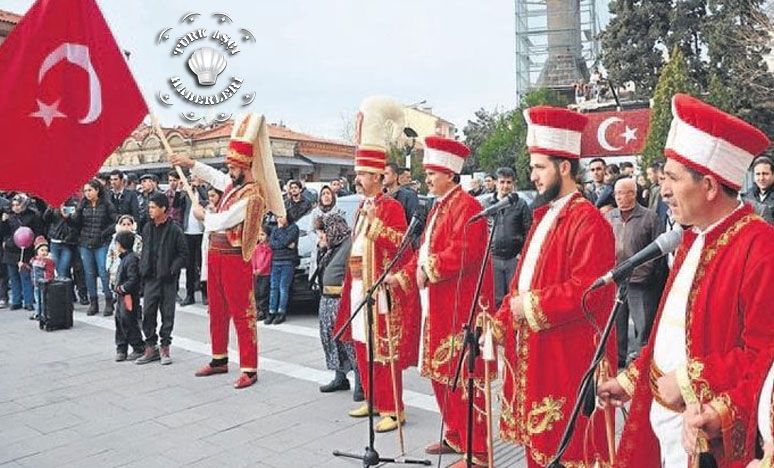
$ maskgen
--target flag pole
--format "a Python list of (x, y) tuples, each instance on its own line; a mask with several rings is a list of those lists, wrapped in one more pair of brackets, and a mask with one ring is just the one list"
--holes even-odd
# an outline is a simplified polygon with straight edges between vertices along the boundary
[[(148, 112), (155, 132), (161, 140), (169, 159), (174, 153), (165, 135), (155, 114), (151, 111)], [(198, 197), (195, 196), (193, 190), (179, 165), (173, 165), (177, 173), (183, 184), (184, 189), (193, 203), (198, 204)]]

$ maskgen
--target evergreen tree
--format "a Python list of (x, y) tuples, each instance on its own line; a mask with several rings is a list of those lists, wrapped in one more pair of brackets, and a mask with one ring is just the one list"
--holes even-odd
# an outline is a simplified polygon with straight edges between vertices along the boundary
[(647, 167), (654, 162), (663, 159), (663, 152), (672, 119), (671, 105), (672, 97), (677, 93), (696, 94), (696, 87), (689, 75), (686, 61), (680, 49), (676, 47), (671, 53), (669, 62), (663, 68), (656, 87), (651, 110), (649, 130), (647, 139), (642, 156), (642, 166)]
[(635, 92), (639, 97), (650, 97), (658, 80), (658, 74), (663, 64), (662, 50), (658, 47), (663, 44), (669, 30), (670, 16), (670, 0), (612, 0), (608, 6), (612, 19), (600, 36), (602, 44), (602, 61), (608, 73), (608, 77), (615, 86), (620, 86), (628, 82), (634, 82)]
[(707, 0), (673, 0), (674, 4), (670, 14), (670, 29), (665, 42), (670, 51), (676, 47), (680, 49), (686, 60), (689, 75), (705, 89), (708, 84), (708, 76), (706, 64), (703, 55), (704, 31), (707, 12)]

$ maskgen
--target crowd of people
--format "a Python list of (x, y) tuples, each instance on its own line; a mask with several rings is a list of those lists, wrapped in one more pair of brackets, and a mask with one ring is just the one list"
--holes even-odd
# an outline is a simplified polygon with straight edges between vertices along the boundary
[[(245, 388), (257, 382), (257, 320), (276, 325), (286, 321), (300, 235), (296, 221), (311, 213), (316, 240), (311, 279), (320, 294), (318, 318), (325, 365), (334, 375), (320, 392), (350, 391), (349, 371), (354, 372), (354, 401), (370, 400), (348, 412), (354, 419), (378, 413), (377, 433), (399, 430), (408, 421), (403, 401), (402, 371), (414, 365), (431, 381), (444, 424), (443, 440), (427, 446), (426, 453), (469, 455), (474, 467), (491, 465), (492, 447), (487, 444), (487, 383), (502, 379), (499, 438), (526, 447), (528, 467), (545, 466), (559, 443), (579, 385), (616, 298), (613, 284), (589, 293), (591, 283), (669, 231), (685, 229), (679, 249), (632, 269), (616, 320), (616, 339), (608, 343), (598, 377), (600, 410), (579, 420), (563, 461), (573, 466), (607, 465), (614, 457), (620, 466), (687, 466), (690, 460), (752, 460), (758, 434), (767, 444), (757, 448), (769, 458), (774, 450), (771, 414), (774, 348), (774, 324), (765, 298), (774, 270), (770, 252), (774, 238), (774, 161), (761, 155), (770, 142), (759, 130), (691, 97), (679, 95), (673, 101), (674, 119), (663, 160), (639, 172), (630, 161), (612, 165), (597, 157), (580, 170), (580, 138), (587, 118), (564, 108), (529, 108), (530, 179), (539, 193), (533, 204), (515, 193), (517, 174), (506, 166), (462, 191), (459, 176), (470, 149), (456, 140), (425, 137), (425, 183), (434, 204), (425, 208), (407, 170), (387, 161), (383, 130), (387, 119), (400, 126), (401, 104), (382, 97), (368, 99), (361, 107), (363, 123), (355, 159), (355, 192), (363, 196), (353, 220), (336, 203), (349, 193), (347, 180), (336, 179), (322, 187), (316, 197), (299, 181), (289, 181), (283, 196), (258, 142), (261, 132), (252, 119), (234, 127), (225, 173), (178, 154), (169, 161), (189, 171), (190, 182), (181, 180), (176, 170), (168, 174), (169, 189), (161, 193), (155, 175), (143, 175), (136, 190), (131, 179), (115, 170), (106, 181), (90, 180), (79, 194), (57, 208), (20, 193), (0, 197), (4, 268), (0, 280), (0, 307), (25, 308), (41, 316), (40, 281), (72, 277), (78, 301), (89, 305), (87, 315), (99, 314), (98, 277), (104, 297), (103, 315), (115, 314), (116, 361), (169, 364), (176, 303), (193, 304), (198, 289), (209, 312), (212, 359), (195, 373), (199, 378), (228, 372), (229, 321), (237, 328), (240, 374), (233, 387)], [(472, 312), (483, 341), (504, 348), (499, 367), (496, 355), (485, 350), (462, 376), (476, 381), (473, 396), (451, 385), (463, 347), (463, 327)], [(631, 401), (631, 412), (615, 456), (610, 450), (610, 409)], [(398, 252), (407, 247), (365, 311), (354, 317), (365, 295)], [(31, 248), (21, 250), (14, 241), (14, 232), (26, 226), (37, 236)], [(474, 400), (473, 439), (468, 439), (467, 403)], [(502, 206), (496, 217), (473, 219), (483, 208)], [(425, 219), (421, 236), (406, 230), (418, 218)], [(177, 297), (181, 271), (186, 270), (185, 297)], [(749, 167), (754, 187), (740, 195)], [(486, 240), (492, 232), (491, 259), (484, 265)], [(691, 149), (694, 138), (715, 142)]]

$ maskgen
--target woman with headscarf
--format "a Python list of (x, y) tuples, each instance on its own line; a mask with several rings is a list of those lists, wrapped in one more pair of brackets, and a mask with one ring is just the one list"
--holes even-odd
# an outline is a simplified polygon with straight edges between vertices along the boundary
[[(312, 221), (322, 217), (327, 214), (335, 212), (346, 219), (346, 212), (337, 207), (337, 197), (335, 193), (329, 185), (323, 185), (320, 189), (317, 206), (312, 210), (311, 215)], [(317, 269), (318, 249), (319, 239), (316, 234), (316, 230), (312, 230), (309, 234), (313, 242), (313, 248), (311, 252), (309, 274), (310, 282), (312, 282)]]
[(2, 267), (7, 269), (11, 290), (10, 310), (17, 310), (23, 307), (30, 311), (34, 310), (33, 286), (29, 269), (19, 268), (19, 263), (29, 264), (30, 259), (34, 256), (34, 250), (31, 245), (23, 251), (14, 243), (13, 237), (15, 232), (22, 227), (29, 227), (34, 234), (33, 238), (43, 234), (43, 224), (40, 214), (32, 207), (31, 200), (26, 194), (18, 193), (11, 199), (10, 212), (3, 213), (0, 224), (0, 239), (5, 239), (2, 251)]
[(329, 383), (320, 387), (320, 391), (325, 393), (350, 389), (350, 385), (346, 375), (350, 370), (355, 370), (356, 383), (355, 397), (362, 396), (362, 390), (356, 368), (353, 364), (355, 361), (353, 344), (333, 340), (333, 331), (338, 311), (342, 288), (351, 246), (350, 229), (344, 217), (337, 213), (330, 213), (314, 219), (314, 226), (319, 239), (318, 264), (319, 271), (316, 277), (322, 293), (318, 313), (321, 339), (328, 369), (335, 371), (335, 378)]

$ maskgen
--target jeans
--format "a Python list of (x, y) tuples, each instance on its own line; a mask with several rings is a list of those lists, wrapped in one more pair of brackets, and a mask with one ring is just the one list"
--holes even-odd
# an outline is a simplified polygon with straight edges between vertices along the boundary
[(42, 287), (39, 285), (34, 285), (35, 309), (37, 319), (40, 320), (43, 315), (45, 309), (44, 296)]
[(106, 259), (108, 246), (104, 246), (96, 248), (80, 247), (79, 248), (85, 272), (86, 283), (89, 297), (94, 298), (98, 297), (96, 276), (100, 276), (103, 290), (106, 300), (112, 300), (112, 294), (110, 290), (109, 283), (108, 273), (106, 269)]
[(282, 262), (280, 263), (272, 263), (269, 309), (269, 314), (285, 314), (287, 311), (287, 306), (289, 298), (290, 288), (293, 277), (294, 269), (294, 264), (291, 262)]
[(50, 252), (54, 259), (56, 267), (56, 277), (63, 278), (65, 277), (70, 278), (70, 268), (72, 260), (72, 249), (69, 245), (62, 243), (50, 242)]
[(494, 280), (495, 292), (495, 304), (498, 309), (509, 288), (509, 286), (513, 277), (517, 266), (518, 256), (515, 256), (509, 259), (492, 255), (493, 263)]
[(13, 305), (20, 305), (29, 306), (33, 305), (33, 287), (31, 279), (30, 271), (26, 269), (20, 269), (15, 265), (6, 264), (10, 285), (11, 292), (10, 303)]

